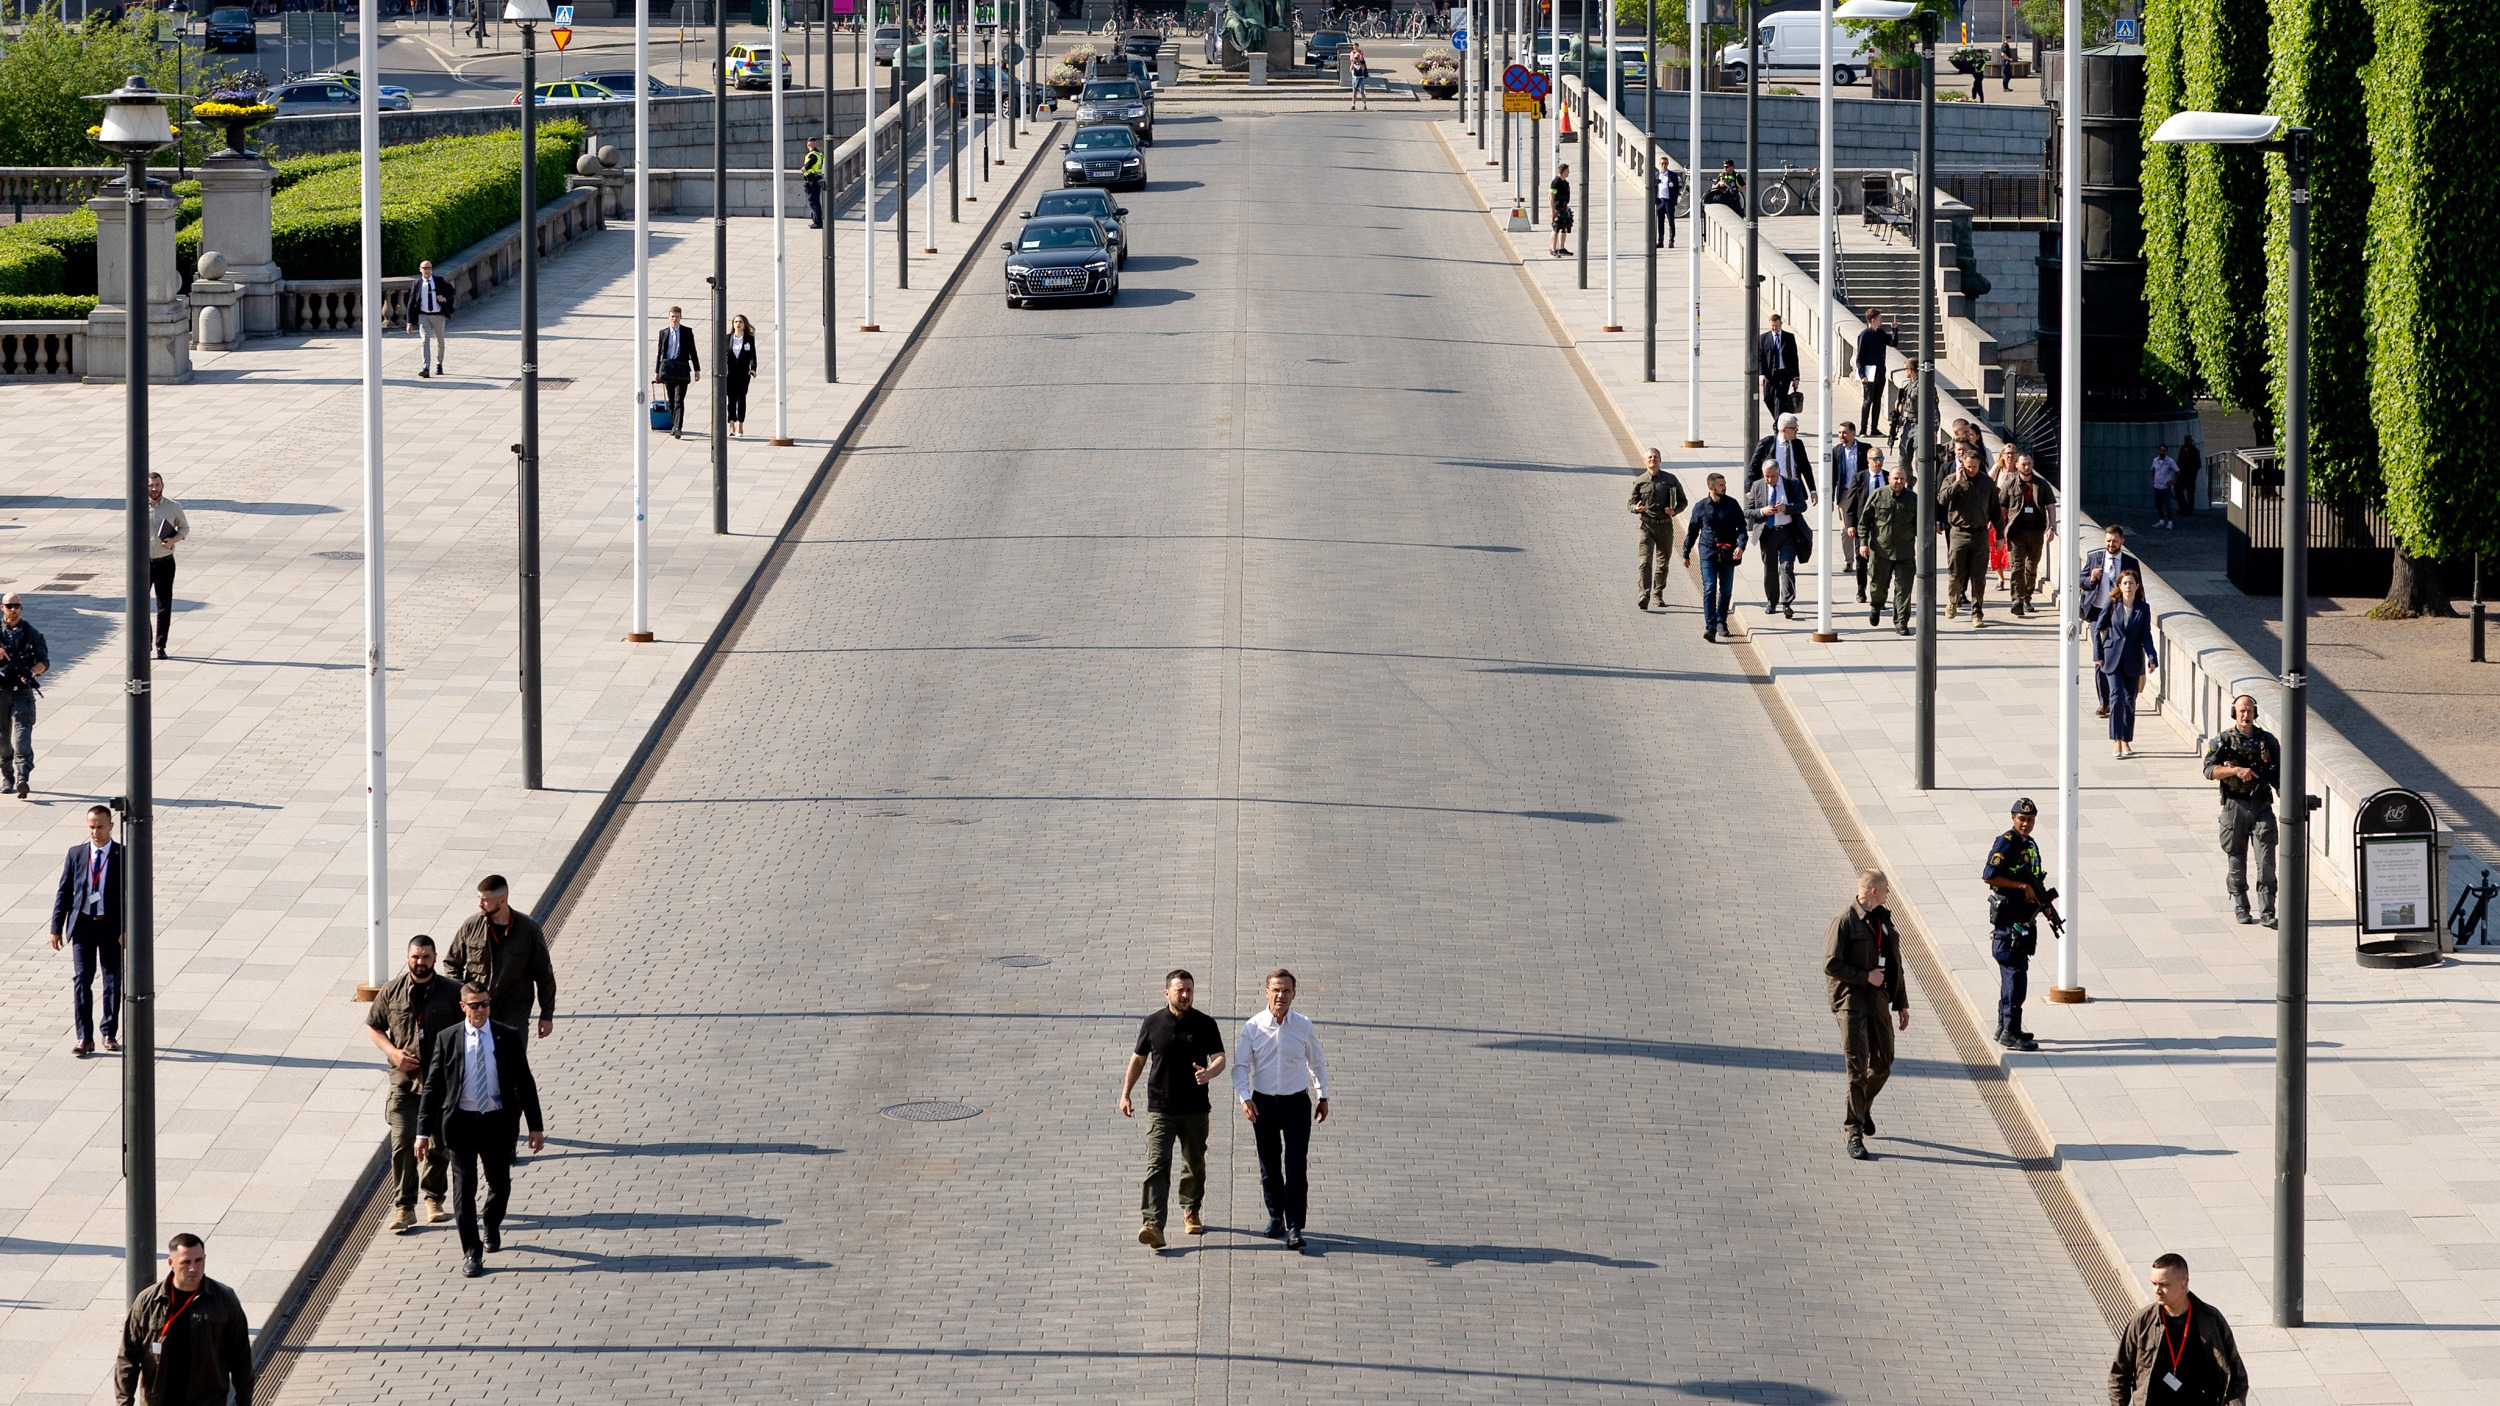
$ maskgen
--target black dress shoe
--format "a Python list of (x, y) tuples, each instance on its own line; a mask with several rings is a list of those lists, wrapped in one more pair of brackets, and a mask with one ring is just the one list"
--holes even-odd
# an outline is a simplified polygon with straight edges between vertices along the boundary
[(1717, 639), (1716, 631), (1706, 628), (1703, 636), (1705, 643), (1715, 643)]
[(486, 1272), (482, 1255), (476, 1252), (472, 1252), (464, 1257), (461, 1274), (469, 1278), (481, 1277)]
[(1302, 1232), (1298, 1228), (1287, 1231), (1285, 1238), (1285, 1244), (1288, 1249), (1300, 1251), (1306, 1249), (1307, 1242)]
[(1795, 612), (1793, 606), (1783, 606), (1782, 612), (1786, 619), (1794, 621), (1795, 617)]
[(1273, 1239), (1283, 1237), (1287, 1232), (1281, 1217), (1271, 1217), (1267, 1226), (1261, 1233), (1264, 1237)]
[(1872, 627), (1881, 623), (1882, 608), (1878, 606), (1870, 609), (1869, 616), (1869, 623)]
[(421, 366), (418, 374), (420, 378), (428, 378), (429, 374), (428, 370)]
[(489, 1253), (499, 1252), (502, 1247), (499, 1228), (487, 1228), (484, 1234), (484, 1250)]

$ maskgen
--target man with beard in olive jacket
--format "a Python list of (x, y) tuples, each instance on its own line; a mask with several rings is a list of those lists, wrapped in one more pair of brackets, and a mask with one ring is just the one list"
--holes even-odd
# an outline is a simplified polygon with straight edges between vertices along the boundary
[(1857, 553), (1867, 561), (1870, 580), (1870, 625), (1880, 624), (1888, 594), (1892, 595), (1897, 633), (1905, 636), (1913, 633), (1909, 621), (1913, 598), (1912, 586), (1918, 541), (1918, 503), (1912, 493), (1908, 469), (1895, 465), (1887, 484), (1871, 492), (1856, 521)]
[(146, 1406), (225, 1406), (231, 1389), (233, 1406), (251, 1406), (256, 1376), (246, 1314), (235, 1292), (206, 1276), (204, 1242), (187, 1231), (171, 1237), (168, 1275), (138, 1295), (126, 1318), (113, 1375), (116, 1406), (134, 1406), (134, 1396), (143, 1389)]

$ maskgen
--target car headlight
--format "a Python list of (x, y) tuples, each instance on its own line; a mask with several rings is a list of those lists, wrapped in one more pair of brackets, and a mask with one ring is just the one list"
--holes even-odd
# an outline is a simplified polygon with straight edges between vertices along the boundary
[(1011, 263), (1006, 269), (1007, 274), (1013, 277), (1025, 277), (1031, 273), (1030, 267)]
[(1079, 160), (1071, 158), (1064, 162), (1066, 170), (1073, 172), (1081, 172), (1084, 164)]
[(1131, 157), (1124, 159), (1123, 164), (1124, 168), (1136, 168), (1142, 166), (1141, 158)]
[(1108, 260), (1098, 260), (1088, 261), (1085, 267), (1089, 270), (1099, 272), (1106, 270), (1109, 266)]

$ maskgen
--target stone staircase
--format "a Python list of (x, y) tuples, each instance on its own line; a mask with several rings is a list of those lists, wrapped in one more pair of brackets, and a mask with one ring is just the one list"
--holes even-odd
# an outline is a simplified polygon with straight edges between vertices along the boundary
[[(1917, 307), (1918, 265), (1915, 250), (1871, 251), (1843, 249), (1840, 258), (1840, 278), (1835, 290), (1841, 302), (1861, 317), (1870, 309), (1881, 308), (1898, 323)], [(1790, 257), (1810, 276), (1819, 277), (1820, 261), (1812, 250), (1791, 252)]]

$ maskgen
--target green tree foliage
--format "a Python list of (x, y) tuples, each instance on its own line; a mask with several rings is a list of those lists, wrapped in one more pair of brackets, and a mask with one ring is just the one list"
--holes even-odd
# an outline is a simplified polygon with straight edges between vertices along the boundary
[[(1910, 66), (1918, 51), (1921, 40), (1921, 22), (1917, 13), (1910, 18), (1885, 22), (1843, 20), (1836, 23), (1844, 33), (1868, 35), (1878, 64), (1888, 59), (1893, 63), (1884, 66)], [(1940, 64), (1953, 47), (1954, 25), (1959, 16), (1956, 0), (1917, 0), (1917, 12), (1931, 17), (1936, 28), (1936, 39)]]
[[(2052, 45), (2059, 44), (2063, 31), (2064, 0), (2021, 0), (2015, 7), (2025, 26), (2035, 35)], [(2120, 5), (2119, 0), (2083, 0), (2083, 22), (2087, 44), (2097, 43), (2111, 31)]]
[[(2320, 499), (2376, 500), (2381, 496), (2376, 438), (2370, 405), (2367, 339), (2337, 331), (2366, 327), (2364, 250), (2372, 195), (2367, 107), (2354, 99), (2374, 50), (2372, 22), (2367, 0), (2274, 0), (2269, 111), (2315, 132), (2309, 209), (2310, 326), (2324, 332), (2309, 343), (2309, 468)], [(2281, 155), (2268, 156), (2266, 342), (2269, 412), (2280, 425), (2288, 383), (2288, 183)]]
[[(151, 33), (140, 33), (117, 22), (97, 22), (81, 27), (62, 23), (55, 7), (31, 14), (0, 49), (0, 166), (90, 166), (112, 164), (116, 159), (85, 135), (100, 120), (101, 104), (85, 100), (85, 95), (112, 91), (135, 72), (163, 91), (205, 93), (216, 76), (232, 66), (215, 59), (205, 75), (196, 54), (183, 57), (178, 84), (175, 50), (157, 46)], [(198, 131), (180, 131), (193, 163), (220, 142)], [(157, 159), (159, 164), (174, 165), (177, 154), (170, 148)]]
[(2185, 297), (2184, 244), (2185, 240), (2184, 159), (2180, 147), (2150, 142), (2149, 137), (2183, 105), (2182, 32), (2189, 0), (2148, 0), (2144, 7), (2145, 91), (2141, 129), (2146, 139), (2141, 164), (2143, 255), (2147, 263), (2145, 291), (2150, 323), (2141, 366), (2146, 376), (2176, 395), (2186, 396), (2197, 379), (2197, 363)]
[[(2263, 305), (2265, 285), (2265, 169), (2247, 153), (2200, 144), (2184, 147), (2183, 300), (2203, 384), (2214, 398), (2258, 415), (2260, 435), (2270, 435)], [(2252, 113), (2266, 110), (2268, 10), (2264, 0), (2184, 0), (2181, 5), (2182, 107), (2191, 110)]]
[[(2480, 181), (2493, 112), (2500, 109), (2500, 78), (2488, 61), (2500, 36), (2500, 12), (2483, 0), (2409, 0), (2376, 8), (2376, 53), (2365, 87), (2376, 191), (2369, 217), (2367, 292), (2371, 403), (2379, 439), (2388, 520), (2409, 557), (2451, 561), (2473, 551), (2500, 554), (2500, 475), (2475, 440), (2487, 433), (2490, 378), (2500, 359), (2500, 233)], [(2329, 326), (2326, 339), (2351, 332)]]

